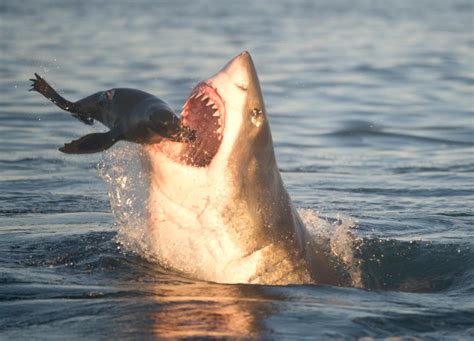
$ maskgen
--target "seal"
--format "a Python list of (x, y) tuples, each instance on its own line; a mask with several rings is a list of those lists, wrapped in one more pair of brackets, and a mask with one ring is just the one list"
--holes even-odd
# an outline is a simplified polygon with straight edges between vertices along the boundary
[(140, 90), (124, 88), (116, 88), (98, 92), (75, 102), (70, 102), (61, 96), (41, 77), (35, 73), (35, 79), (29, 79), (33, 82), (30, 91), (37, 91), (62, 109), (71, 113), (76, 118), (86, 124), (91, 125), (96, 120), (107, 126), (110, 130), (103, 133), (91, 133), (64, 145), (59, 150), (65, 153), (76, 154), (96, 153), (108, 149), (119, 140), (123, 140), (143, 144), (155, 144), (167, 139), (177, 142), (189, 142), (195, 140), (195, 132), (183, 124), (166, 102), (151, 94)]

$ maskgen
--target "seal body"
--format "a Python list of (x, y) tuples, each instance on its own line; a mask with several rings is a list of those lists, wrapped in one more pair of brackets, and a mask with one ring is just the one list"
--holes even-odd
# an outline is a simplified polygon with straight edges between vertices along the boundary
[(166, 102), (151, 94), (140, 90), (124, 88), (116, 88), (98, 92), (75, 102), (70, 102), (61, 96), (39, 75), (35, 74), (36, 78), (30, 80), (33, 82), (31, 90), (37, 91), (64, 110), (72, 113), (74, 117), (86, 124), (93, 124), (95, 119), (111, 129), (107, 132), (87, 134), (79, 139), (66, 144), (59, 151), (77, 154), (100, 152), (110, 147), (119, 140), (124, 140), (144, 144), (155, 144), (166, 138), (176, 142), (185, 142), (195, 140), (194, 131), (188, 127), (182, 125), (180, 120)]

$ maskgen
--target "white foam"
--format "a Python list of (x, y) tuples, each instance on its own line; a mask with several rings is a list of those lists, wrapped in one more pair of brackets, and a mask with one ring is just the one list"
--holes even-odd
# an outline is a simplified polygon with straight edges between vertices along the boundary
[(326, 218), (322, 217), (320, 212), (311, 209), (299, 208), (298, 211), (312, 239), (314, 245), (328, 252), (340, 263), (350, 276), (353, 286), (358, 287), (362, 287), (361, 277), (361, 273), (359, 265), (359, 260), (355, 257), (354, 252), (362, 240), (350, 231), (357, 226), (357, 222), (353, 218), (338, 213), (335, 218)]

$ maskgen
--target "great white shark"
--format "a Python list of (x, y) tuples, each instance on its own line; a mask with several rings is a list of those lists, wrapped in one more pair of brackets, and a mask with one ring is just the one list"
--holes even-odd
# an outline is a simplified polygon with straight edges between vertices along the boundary
[(199, 279), (223, 283), (286, 284), (314, 283), (344, 285), (344, 279), (336, 262), (327, 250), (320, 249), (314, 242), (293, 205), (283, 183), (276, 161), (268, 118), (255, 66), (249, 53), (243, 52), (234, 58), (218, 73), (197, 85), (192, 91), (183, 108), (181, 115), (183, 125), (188, 126), (196, 132), (196, 142), (184, 143), (167, 140), (157, 144), (143, 145), (149, 177), (148, 219), (150, 244), (161, 263), (170, 268)]
[(328, 246), (316, 241), (305, 227), (286, 190), (276, 162), (269, 122), (257, 74), (250, 53), (243, 52), (234, 58), (220, 71), (194, 88), (186, 102), (179, 118), (164, 101), (141, 90), (117, 88), (98, 92), (76, 102), (69, 102), (61, 96), (39, 75), (32, 79), (32, 88), (86, 124), (92, 124), (96, 119), (111, 129), (107, 132), (88, 134), (60, 148), (62, 152), (74, 154), (92, 153), (105, 150), (120, 140), (138, 143), (141, 149), (142, 165), (148, 180), (147, 193), (147, 214), (148, 242), (153, 254), (163, 266), (198, 279), (222, 283), (286, 284), (304, 284), (313, 283), (343, 285), (347, 284), (347, 278)]

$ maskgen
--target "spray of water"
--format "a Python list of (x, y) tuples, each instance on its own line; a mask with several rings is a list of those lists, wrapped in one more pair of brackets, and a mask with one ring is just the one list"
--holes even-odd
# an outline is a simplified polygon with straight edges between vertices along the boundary
[(339, 214), (334, 218), (325, 217), (319, 212), (313, 209), (299, 208), (298, 211), (312, 239), (313, 245), (321, 250), (328, 253), (340, 267), (340, 271), (343, 271), (349, 278), (352, 286), (357, 287), (363, 287), (360, 268), (360, 260), (355, 256), (355, 251), (363, 241), (351, 232), (358, 224), (350, 217)]
[(114, 215), (117, 228), (116, 242), (125, 250), (139, 255), (148, 259), (153, 258), (147, 236), (148, 231), (147, 226), (147, 199), (148, 177), (143, 170), (141, 163), (142, 153), (138, 145), (127, 144), (110, 149), (103, 154), (103, 158), (98, 165), (98, 173), (108, 185), (108, 191), (111, 208)]

